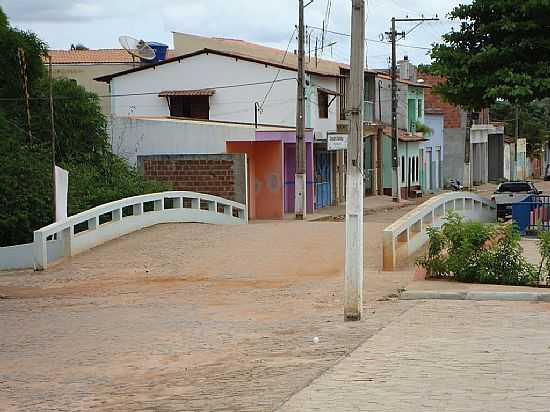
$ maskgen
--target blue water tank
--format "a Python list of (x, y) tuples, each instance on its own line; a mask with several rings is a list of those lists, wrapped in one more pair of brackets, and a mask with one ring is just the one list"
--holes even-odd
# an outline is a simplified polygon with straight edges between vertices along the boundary
[(166, 59), (166, 55), (168, 47), (168, 45), (162, 43), (156, 42), (147, 42), (147, 43), (155, 52), (155, 59), (147, 62), (150, 63), (157, 63)]

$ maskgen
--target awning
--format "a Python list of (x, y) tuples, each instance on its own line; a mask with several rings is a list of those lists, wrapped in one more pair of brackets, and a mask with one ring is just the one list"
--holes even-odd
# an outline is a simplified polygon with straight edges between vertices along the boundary
[(341, 93), (328, 89), (322, 87), (318, 87), (317, 90), (325, 93), (329, 95), (337, 96), (341, 96)]
[(215, 89), (198, 89), (196, 90), (171, 90), (161, 91), (158, 96), (160, 97), (181, 96), (211, 96), (215, 94)]

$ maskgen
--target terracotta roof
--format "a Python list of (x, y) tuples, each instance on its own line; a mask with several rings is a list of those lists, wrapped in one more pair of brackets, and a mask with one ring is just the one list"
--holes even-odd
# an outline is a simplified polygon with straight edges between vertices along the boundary
[(196, 90), (170, 90), (162, 91), (159, 93), (159, 97), (178, 96), (211, 96), (216, 93), (214, 89), (198, 89)]
[[(127, 64), (133, 62), (132, 57), (125, 49), (95, 49), (93, 50), (49, 50), (49, 54), (52, 58), (52, 64), (87, 64), (110, 63)], [(174, 51), (172, 50), (167, 50), (167, 58), (174, 57)], [(47, 57), (43, 60), (47, 63)]]
[[(286, 66), (293, 70), (297, 70), (297, 55), (294, 50), (290, 50), (285, 54), (284, 50), (266, 46), (238, 39), (199, 36), (185, 33), (173, 32), (175, 50), (179, 53), (191, 53), (205, 48), (239, 54), (263, 61)], [(349, 68), (349, 65), (326, 59), (316, 59), (312, 55), (310, 59), (306, 54), (305, 63), (305, 68), (306, 72), (315, 73), (323, 75), (340, 75), (340, 68)]]
[[(177, 62), (192, 57), (203, 54), (212, 54), (229, 57), (262, 64), (289, 70), (297, 70), (286, 64), (274, 63), (267, 60), (263, 60), (235, 52), (229, 52), (205, 48), (194, 52), (174, 57), (155, 64), (144, 65), (131, 69), (95, 78), (96, 81), (109, 82), (113, 78), (135, 72), (152, 68), (177, 61)], [(308, 72), (330, 77), (341, 77), (341, 74), (329, 74), (325, 73), (308, 71)]]

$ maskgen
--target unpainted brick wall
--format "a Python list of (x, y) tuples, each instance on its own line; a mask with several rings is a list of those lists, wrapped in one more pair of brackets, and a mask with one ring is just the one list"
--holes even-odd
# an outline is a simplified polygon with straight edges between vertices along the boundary
[(239, 171), (234, 169), (241, 167), (239, 160), (234, 157), (239, 155), (162, 155), (138, 156), (138, 166), (147, 179), (168, 182), (172, 184), (174, 190), (190, 191), (209, 194), (240, 202), (244, 200), (237, 183)]

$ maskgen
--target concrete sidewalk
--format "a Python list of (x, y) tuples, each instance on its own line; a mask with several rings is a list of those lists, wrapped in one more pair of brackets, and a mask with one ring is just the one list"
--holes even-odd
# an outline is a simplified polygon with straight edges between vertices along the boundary
[[(371, 215), (377, 213), (415, 206), (428, 199), (426, 198), (422, 198), (407, 200), (403, 200), (399, 203), (393, 202), (392, 197), (390, 196), (370, 196), (364, 198), (364, 215)], [(316, 212), (307, 216), (307, 220), (313, 221), (344, 220), (345, 218), (346, 208), (345, 204), (337, 206), (332, 206), (316, 210)]]
[(550, 355), (550, 304), (451, 301), (424, 301), (415, 305), (395, 321), (368, 340), (349, 356), (290, 399), (279, 411), (286, 412), (328, 411), (403, 412), (432, 411), (467, 412), (549, 411)]

